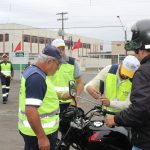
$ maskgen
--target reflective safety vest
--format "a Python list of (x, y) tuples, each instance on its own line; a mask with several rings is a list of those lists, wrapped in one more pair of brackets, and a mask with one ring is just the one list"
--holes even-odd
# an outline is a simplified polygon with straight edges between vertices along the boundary
[[(68, 91), (69, 91), (69, 80), (74, 80), (74, 58), (70, 57), (69, 58), (69, 62), (65, 64), (61, 64), (61, 65), (58, 71), (52, 76), (50, 76), (50, 78), (52, 82), (55, 87), (55, 89), (57, 92), (61, 92), (64, 93)], [(66, 100), (61, 100), (63, 99), (59, 100), (61, 104), (62, 103), (69, 103), (73, 100), (72, 99)]]
[(11, 74), (11, 63), (7, 62), (6, 64), (4, 63), (1, 64), (1, 73), (5, 75), (5, 76), (9, 76), (10, 78)]
[(18, 124), (18, 128), (23, 134), (31, 136), (36, 136), (29, 123), (27, 119), (27, 117), (25, 113), (25, 100), (26, 98), (25, 93), (26, 89), (25, 85), (26, 83), (26, 79), (30, 76), (35, 73), (39, 73), (45, 80), (47, 87), (47, 89), (41, 105), (40, 106), (37, 110), (39, 114), (42, 126), (46, 135), (50, 134), (58, 130), (59, 124), (59, 101), (55, 90), (53, 84), (52, 84), (50, 79), (42, 72), (36, 67), (34, 65), (33, 67), (29, 67), (23, 74), (23, 76), (21, 80), (21, 85), (20, 92), (19, 101)]
[[(132, 84), (130, 80), (129, 79), (122, 81), (124, 82), (118, 83), (118, 78), (116, 74), (119, 65), (115, 65), (117, 64), (113, 65), (112, 65), (106, 77), (105, 82), (105, 96), (110, 100), (114, 100), (125, 101), (127, 97), (131, 90)], [(117, 112), (121, 111), (121, 110), (110, 107), (107, 107), (107, 109), (113, 112)]]

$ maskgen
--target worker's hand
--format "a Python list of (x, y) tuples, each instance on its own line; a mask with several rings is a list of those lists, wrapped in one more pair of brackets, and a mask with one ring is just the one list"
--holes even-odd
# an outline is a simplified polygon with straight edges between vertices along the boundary
[(39, 148), (41, 150), (50, 150), (50, 143), (47, 137), (48, 136), (43, 136), (42, 138), (38, 138), (38, 142)]
[(71, 97), (69, 93), (70, 92), (67, 92), (63, 94), (62, 99), (66, 100), (71, 99)]
[(94, 88), (91, 87), (87, 89), (88, 92), (93, 98), (98, 99), (101, 97), (101, 93)]
[[(79, 100), (80, 100), (80, 96), (76, 96), (73, 100), (73, 97), (72, 100), (70, 104), (70, 105), (75, 106), (76, 106)], [(76, 100), (76, 104), (75, 102)], [(74, 99), (75, 99), (75, 100), (74, 101)]]
[(107, 98), (103, 96), (98, 99), (102, 102), (103, 105), (108, 107), (109, 105), (110, 107), (110, 100)]
[(69, 93), (70, 92), (64, 92), (66, 93), (62, 92), (57, 92), (57, 95), (59, 99), (67, 100), (72, 98), (71, 97)]
[(114, 127), (115, 125), (114, 116), (112, 115), (110, 115), (106, 117), (105, 120), (105, 124), (109, 127)]
[(11, 80), (13, 80), (13, 76), (11, 76)]
[(76, 106), (76, 105), (75, 101), (72, 100), (70, 104), (72, 106)]

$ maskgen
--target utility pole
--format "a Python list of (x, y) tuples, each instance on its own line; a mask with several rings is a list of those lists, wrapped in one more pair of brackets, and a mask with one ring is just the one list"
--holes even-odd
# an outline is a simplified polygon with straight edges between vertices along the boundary
[[(120, 16), (117, 16), (117, 17), (119, 20), (122, 27), (124, 34), (124, 38), (126, 44), (127, 41), (127, 32), (121, 20)], [(125, 54), (127, 57), (127, 51), (125, 49)]]
[(62, 12), (60, 13), (55, 14), (57, 15), (61, 15), (61, 18), (56, 20), (61, 21), (62, 21), (62, 32), (61, 30), (62, 34), (61, 32), (62, 36), (61, 34), (63, 41), (64, 39), (64, 20), (68, 20), (68, 18), (64, 18), (64, 15), (69, 13), (65, 12)]

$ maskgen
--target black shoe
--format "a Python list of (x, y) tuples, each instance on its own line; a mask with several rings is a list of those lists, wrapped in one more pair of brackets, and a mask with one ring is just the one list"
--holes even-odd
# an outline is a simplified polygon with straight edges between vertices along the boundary
[(3, 101), (3, 104), (6, 104), (7, 102), (8, 101)]
[(6, 104), (7, 102), (7, 97), (4, 97), (3, 100), (3, 104)]

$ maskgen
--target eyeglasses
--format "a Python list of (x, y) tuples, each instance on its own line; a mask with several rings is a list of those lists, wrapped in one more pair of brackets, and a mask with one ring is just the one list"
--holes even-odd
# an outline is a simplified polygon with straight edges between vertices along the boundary
[(53, 59), (53, 60), (56, 64), (59, 69), (60, 65), (60, 64), (57, 60)]

